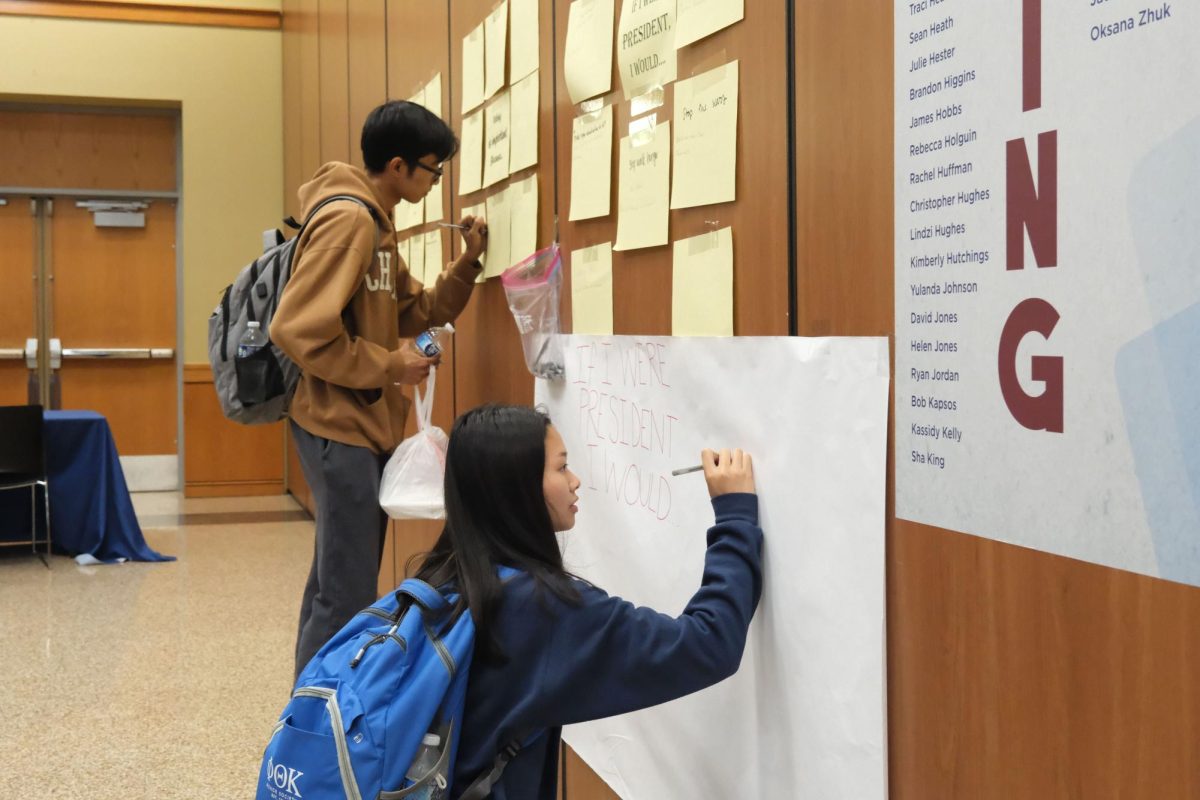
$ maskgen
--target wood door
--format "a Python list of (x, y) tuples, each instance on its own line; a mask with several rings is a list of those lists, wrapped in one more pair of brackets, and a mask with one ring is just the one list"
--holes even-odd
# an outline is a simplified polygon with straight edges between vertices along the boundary
[(0, 206), (0, 295), (3, 299), (0, 303), (0, 368), (0, 405), (19, 405), (27, 402), (27, 384), (30, 374), (23, 357), (15, 357), (15, 351), (23, 349), (27, 338), (36, 337), (35, 288), (36, 259), (34, 240), (36, 228), (28, 197), (6, 197), (6, 204)]
[(60, 375), (63, 408), (93, 409), (107, 416), (121, 456), (176, 456), (177, 448), (177, 380), (175, 356), (159, 358), (70, 358), (71, 349), (151, 348), (174, 352), (176, 341), (176, 269), (175, 248), (176, 202), (169, 200), (152, 200), (145, 210), (145, 228), (97, 227), (91, 212), (69, 199), (56, 200), (50, 222), (52, 244), (50, 249), (52, 336), (62, 342), (64, 357)]

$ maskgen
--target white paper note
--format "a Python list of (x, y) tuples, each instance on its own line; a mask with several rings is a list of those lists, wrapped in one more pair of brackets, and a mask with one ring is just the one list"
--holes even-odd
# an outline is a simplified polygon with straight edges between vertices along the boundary
[(509, 95), (507, 91), (500, 94), (485, 106), (485, 148), (483, 178), (483, 184), (485, 188), (506, 179), (509, 175), (510, 133), (510, 106)]
[(440, 228), (424, 233), (424, 276), (421, 282), (427, 286), (433, 286), (445, 267), (443, 252), (443, 232)]
[(525, 179), (511, 184), (508, 189), (511, 218), (510, 258), (513, 264), (519, 263), (537, 251), (538, 212), (538, 174), (533, 174)]
[(574, 334), (612, 335), (613, 329), (612, 245), (608, 242), (571, 252), (572, 330)]
[(741, 20), (744, 15), (744, 0), (678, 0), (678, 23), (675, 38), (676, 47), (683, 47)]
[(481, 110), (463, 117), (459, 157), (459, 183), (458, 194), (462, 196), (479, 190), (482, 186), (481, 180), (483, 160), (484, 136), (484, 111)]
[(731, 201), (735, 199), (738, 87), (738, 62), (734, 61), (676, 84), (674, 100), (674, 172), (671, 203), (671, 209), (684, 208)]
[(676, 79), (675, 16), (675, 0), (623, 0), (616, 41), (619, 74), (626, 100), (639, 95), (651, 87), (666, 85)]
[(605, 106), (599, 112), (576, 117), (573, 122), (570, 209), (569, 217), (571, 221), (607, 216), (610, 212), (611, 166), (613, 134), (613, 115), (611, 106)]
[(508, 1), (504, 0), (485, 20), (485, 67), (484, 100), (493, 97), (505, 84), (505, 73), (508, 21)]
[(535, 165), (538, 160), (539, 86), (539, 70), (535, 71), (514, 84), (510, 91), (510, 126), (511, 130), (510, 173), (514, 173), (529, 166)]
[(511, 265), (511, 207), (509, 199), (509, 190), (506, 186), (504, 189), (488, 197), (486, 201), (486, 216), (488, 227), (489, 239), (487, 256), (484, 262), (484, 274), (486, 278), (497, 277)]
[(719, 230), (675, 242), (673, 256), (672, 289), (672, 336), (733, 336), (733, 251), (731, 226)]
[(652, 128), (621, 139), (619, 161), (618, 224), (615, 251), (663, 245), (668, 243), (670, 172), (670, 122), (664, 122)]
[(614, 11), (613, 0), (574, 0), (570, 7), (564, 57), (564, 76), (571, 101), (576, 104), (609, 91), (611, 87), (612, 57), (614, 22)]
[(538, 0), (510, 0), (510, 23), (511, 37), (510, 71), (509, 80), (513, 84), (539, 68), (540, 50), (540, 26)]
[(462, 103), (461, 112), (465, 114), (480, 105), (484, 100), (484, 25), (482, 22), (463, 39), (462, 52)]

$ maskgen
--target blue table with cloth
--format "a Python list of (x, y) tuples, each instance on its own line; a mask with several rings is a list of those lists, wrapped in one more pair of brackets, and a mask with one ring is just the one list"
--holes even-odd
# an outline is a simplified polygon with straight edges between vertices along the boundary
[[(92, 410), (44, 411), (44, 440), (54, 549), (72, 556), (88, 554), (101, 561), (124, 559), (142, 561), (172, 561), (174, 557), (159, 554), (147, 545), (136, 517), (109, 425), (102, 415)], [(0, 491), (0, 540), (28, 537), (30, 510), (28, 490)], [(40, 532), (44, 524), (39, 492), (37, 523)]]

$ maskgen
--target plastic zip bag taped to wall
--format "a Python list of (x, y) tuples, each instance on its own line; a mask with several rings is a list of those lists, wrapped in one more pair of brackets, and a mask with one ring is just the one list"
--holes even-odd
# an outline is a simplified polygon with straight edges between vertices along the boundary
[(534, 376), (552, 380), (561, 380), (565, 373), (559, 323), (559, 310), (562, 279), (560, 246), (556, 243), (537, 252), (518, 264), (506, 270), (501, 276), (509, 307), (514, 316), (521, 339), (527, 367)]

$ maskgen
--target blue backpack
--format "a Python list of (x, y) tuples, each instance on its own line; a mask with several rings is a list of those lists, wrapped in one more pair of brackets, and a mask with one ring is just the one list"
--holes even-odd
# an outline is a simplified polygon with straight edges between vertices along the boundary
[[(358, 614), (319, 651), (300, 674), (292, 697), (276, 725), (264, 752), (256, 800), (383, 800), (411, 797), (448, 797), (474, 644), (474, 623), (466, 611), (446, 627), (456, 595), (445, 596), (427, 583), (409, 578), (395, 591)], [(483, 800), (523, 742), (514, 740), (497, 757), (491, 771), (474, 781), (461, 798)], [(407, 776), (427, 733), (438, 734), (441, 744), (435, 767), (411, 779)], [(503, 566), (498, 572), (503, 580), (517, 573)]]

